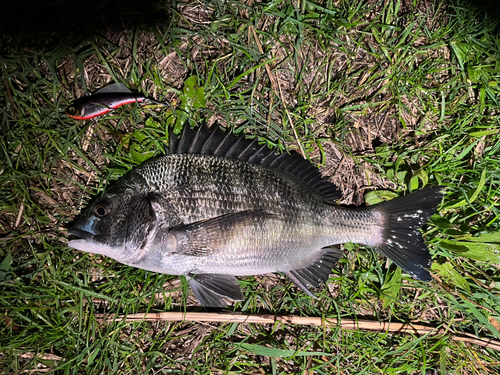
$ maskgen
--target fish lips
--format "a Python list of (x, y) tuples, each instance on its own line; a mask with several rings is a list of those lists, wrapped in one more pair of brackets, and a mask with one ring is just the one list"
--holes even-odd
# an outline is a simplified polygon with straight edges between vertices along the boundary
[(87, 241), (91, 241), (94, 237), (94, 234), (91, 233), (77, 228), (72, 228), (68, 229), (68, 235), (72, 235), (79, 238)]
[(75, 240), (71, 240), (68, 242), (68, 246), (82, 251), (87, 251), (88, 245), (93, 242), (94, 234), (88, 232), (80, 229), (76, 228), (73, 227), (68, 230), (68, 235), (70, 235), (80, 238)]
[(118, 246), (112, 246), (105, 244), (99, 242), (95, 240), (95, 235), (87, 231), (77, 228), (73, 227), (68, 230), (68, 234), (80, 238), (78, 239), (68, 241), (68, 246), (77, 250), (89, 253), (98, 254), (104, 255), (123, 262), (120, 257), (122, 247)]

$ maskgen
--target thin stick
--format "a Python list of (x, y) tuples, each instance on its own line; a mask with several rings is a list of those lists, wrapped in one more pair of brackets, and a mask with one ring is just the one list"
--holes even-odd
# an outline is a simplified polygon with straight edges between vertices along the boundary
[[(266, 70), (271, 83), (271, 85), (276, 94), (277, 94), (276, 89), (276, 83), (273, 75), (269, 66), (269, 64), (265, 64), (265, 68)], [(255, 41), (260, 53), (263, 55), (264, 53), (263, 49), (257, 35), (254, 27), (249, 25), (249, 29), (253, 34)]]
[[(188, 312), (184, 313), (180, 312), (159, 312), (161, 313), (133, 314), (125, 316), (111, 315), (107, 316), (103, 314), (96, 315), (97, 320), (103, 322), (111, 322), (116, 320), (120, 320), (129, 322), (138, 321), (183, 321), (198, 322), (221, 323), (235, 323), (242, 324), (246, 323), (267, 324), (304, 325), (319, 326), (326, 328), (339, 328), (344, 330), (407, 334), (423, 335), (428, 334), (433, 336), (446, 334), (445, 329), (424, 325), (362, 320), (310, 317), (265, 315), (251, 315), (223, 313)], [(470, 334), (467, 335), (471, 337), (452, 335), (448, 337), (453, 340), (470, 343), (500, 351), (500, 342), (488, 339), (484, 339)]]
[(298, 145), (301, 153), (301, 154), (305, 160), (306, 156), (300, 141), (296, 130), (293, 121), (287, 108), (286, 104), (281, 88), (280, 82), (278, 76), (276, 76), (276, 81), (277, 81), (281, 99), (285, 110), (285, 112), (288, 118), (293, 131)]
[(22, 353), (18, 354), (18, 357), (24, 359), (31, 359), (35, 358), (43, 360), (59, 361), (63, 359), (62, 357), (53, 354), (47, 353), (44, 354), (27, 352), (26, 353)]
[(16, 220), (14, 224), (14, 229), (18, 229), (16, 228), (20, 225), (24, 209), (24, 199), (21, 203)]
[[(264, 64), (271, 83), (271, 86), (276, 95), (281, 98), (284, 109), (294, 133), (301, 155), (306, 158), (305, 153), (301, 144), (296, 130), (286, 105), (279, 81), (278, 75), (274, 76), (271, 71), (269, 64)], [(254, 27), (249, 25), (249, 28), (252, 32), (258, 48), (260, 53), (264, 55), (264, 52), (257, 35)]]

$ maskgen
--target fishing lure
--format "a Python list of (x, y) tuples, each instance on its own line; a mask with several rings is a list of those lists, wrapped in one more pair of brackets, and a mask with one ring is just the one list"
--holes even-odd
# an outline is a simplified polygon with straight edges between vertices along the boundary
[(94, 95), (85, 96), (77, 100), (64, 111), (68, 116), (78, 120), (86, 120), (103, 115), (114, 109), (126, 104), (147, 102), (159, 105), (166, 105), (155, 101), (141, 94), (133, 93), (122, 83), (117, 83), (108, 86), (98, 91)]

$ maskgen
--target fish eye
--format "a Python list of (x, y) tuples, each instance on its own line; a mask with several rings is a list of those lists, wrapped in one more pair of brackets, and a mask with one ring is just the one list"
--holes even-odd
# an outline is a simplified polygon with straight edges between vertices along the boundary
[(102, 218), (106, 216), (111, 212), (112, 206), (111, 202), (107, 200), (103, 200), (95, 205), (94, 208), (94, 213), (97, 217)]
[(76, 105), (72, 105), (72, 106), (66, 108), (66, 109), (65, 113), (70, 116), (83, 116), (84, 112), (84, 108), (80, 105), (74, 106)]

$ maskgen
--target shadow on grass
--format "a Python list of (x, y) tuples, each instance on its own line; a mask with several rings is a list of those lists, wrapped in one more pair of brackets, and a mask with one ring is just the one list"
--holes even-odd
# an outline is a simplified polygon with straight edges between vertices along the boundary
[[(159, 0), (111, 0), (107, 1), (97, 0), (51, 0), (47, 1), (33, 0), (15, 0), (4, 3), (0, 13), (0, 34), (6, 40), (13, 40), (22, 46), (35, 47), (55, 47), (62, 42), (71, 38), (84, 38), (105, 32), (116, 33), (136, 27), (145, 31), (155, 29), (161, 32), (168, 28), (170, 17), (170, 8), (177, 8), (176, 2), (167, 2)], [(448, 0), (449, 4), (459, 6), (469, 5), (481, 12), (484, 12), (496, 21), (500, 21), (500, 10), (497, 0)]]
[(500, 9), (498, 0), (463, 0), (464, 2), (469, 4), (473, 7), (480, 11), (482, 11), (487, 14), (492, 18), (497, 21), (500, 21)]
[(74, 1), (58, 0), (47, 1), (31, 0), (19, 0), (5, 3), (0, 14), (0, 33), (3, 37), (12, 38), (22, 45), (35, 46), (55, 46), (62, 41), (72, 37), (84, 37), (103, 32), (117, 32), (135, 27), (145, 30), (150, 30), (154, 28), (161, 30), (167, 26), (169, 21), (169, 8), (167, 4), (159, 0), (112, 0), (108, 1), (96, 0), (78, 0)]

